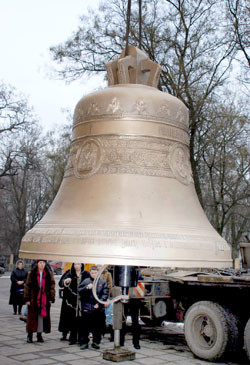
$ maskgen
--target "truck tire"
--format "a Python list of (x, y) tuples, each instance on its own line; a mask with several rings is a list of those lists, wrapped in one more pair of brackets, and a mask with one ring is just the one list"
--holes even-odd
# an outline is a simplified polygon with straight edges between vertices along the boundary
[(224, 308), (225, 310), (226, 317), (228, 329), (228, 342), (227, 351), (229, 354), (233, 354), (239, 350), (243, 347), (243, 336), (240, 334), (242, 333), (240, 324), (239, 320), (228, 308)]
[(225, 311), (219, 304), (209, 301), (199, 301), (201, 302), (194, 303), (188, 310), (185, 316), (184, 327), (184, 332), (186, 341), (191, 351), (199, 358), (212, 361), (220, 359), (225, 353), (229, 340), (227, 319), (226, 316)]
[(250, 319), (249, 319), (245, 327), (244, 334), (244, 347), (247, 354), (249, 361), (250, 359)]

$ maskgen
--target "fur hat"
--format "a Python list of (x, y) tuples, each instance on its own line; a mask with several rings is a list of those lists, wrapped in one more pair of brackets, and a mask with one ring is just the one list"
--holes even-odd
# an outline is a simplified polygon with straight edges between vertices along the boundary
[(22, 264), (24, 267), (24, 262), (20, 259), (18, 259), (16, 263), (16, 267), (17, 267), (19, 263), (23, 263)]

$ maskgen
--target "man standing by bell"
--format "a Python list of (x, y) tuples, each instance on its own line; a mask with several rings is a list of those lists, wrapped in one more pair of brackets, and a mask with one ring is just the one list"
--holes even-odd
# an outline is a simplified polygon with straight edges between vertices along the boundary
[[(93, 283), (98, 271), (96, 266), (92, 266), (90, 270), (90, 277), (84, 280), (80, 285), (78, 289), (81, 298), (82, 316), (81, 318), (82, 322), (81, 328), (80, 339), (81, 350), (87, 349), (89, 340), (89, 333), (92, 332), (93, 336), (93, 340), (92, 347), (96, 349), (100, 349), (101, 336), (103, 320), (104, 310), (104, 306), (95, 300), (93, 293)], [(98, 297), (101, 301), (106, 301), (108, 297), (108, 289), (107, 284), (104, 280), (100, 278), (97, 283), (96, 289), (96, 293)]]

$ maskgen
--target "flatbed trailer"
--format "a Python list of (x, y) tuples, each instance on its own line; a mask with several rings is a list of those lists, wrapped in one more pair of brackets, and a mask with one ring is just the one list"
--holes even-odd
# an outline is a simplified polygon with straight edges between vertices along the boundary
[(191, 351), (198, 357), (205, 360), (214, 361), (218, 360), (230, 353), (234, 353), (243, 348), (250, 360), (250, 272), (247, 271), (243, 272), (230, 270), (226, 271), (218, 270), (211, 272), (195, 271), (197, 272), (183, 271), (177, 271), (167, 272), (162, 269), (145, 269), (142, 273), (144, 280), (139, 283), (144, 289), (143, 295), (138, 295), (138, 291), (134, 290), (131, 291), (131, 297), (143, 300), (144, 304), (141, 311), (140, 316), (141, 320), (148, 325), (158, 325), (163, 321), (184, 322), (184, 333), (186, 341)]

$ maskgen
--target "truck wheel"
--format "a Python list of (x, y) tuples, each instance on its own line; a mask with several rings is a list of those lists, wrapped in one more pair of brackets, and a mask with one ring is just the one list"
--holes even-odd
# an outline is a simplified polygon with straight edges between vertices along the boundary
[(199, 358), (212, 361), (217, 360), (222, 357), (225, 352), (228, 342), (228, 326), (225, 311), (221, 306), (216, 303), (208, 301), (199, 301), (201, 302), (194, 303), (188, 310), (185, 316), (184, 326), (184, 330), (186, 341), (191, 351)]
[(224, 308), (226, 316), (228, 331), (228, 341), (227, 352), (231, 354), (236, 352), (241, 348), (243, 347), (243, 339), (241, 335), (241, 328), (239, 320), (228, 308)]
[(250, 359), (250, 319), (249, 319), (245, 327), (244, 334), (244, 347), (246, 351), (249, 361)]

